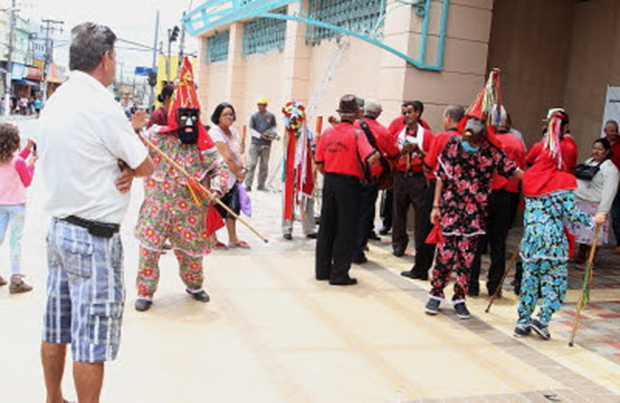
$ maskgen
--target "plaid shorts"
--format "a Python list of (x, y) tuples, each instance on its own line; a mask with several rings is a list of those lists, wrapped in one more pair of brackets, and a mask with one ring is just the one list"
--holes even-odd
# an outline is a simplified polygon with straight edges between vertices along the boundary
[(47, 289), (47, 300), (44, 321), (43, 340), (50, 343), (70, 344), (74, 361), (92, 363), (114, 360), (119, 350), (125, 294), (123, 279), (123, 254), (120, 236), (117, 232), (112, 238), (103, 238), (90, 235), (86, 229), (53, 217), (47, 237), (48, 274)]

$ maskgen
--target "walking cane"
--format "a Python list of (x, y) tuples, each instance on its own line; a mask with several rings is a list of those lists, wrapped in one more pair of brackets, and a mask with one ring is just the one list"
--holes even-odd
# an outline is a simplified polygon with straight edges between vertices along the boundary
[[(203, 192), (208, 196), (210, 200), (215, 202), (227, 211), (230, 215), (243, 224), (266, 243), (268, 243), (268, 239), (264, 237), (248, 223), (235, 213), (219, 199), (214, 197), (213, 193), (207, 189), (197, 181), (193, 181), (200, 189)], [(139, 133), (139, 137), (151, 148), (165, 159), (178, 171), (189, 179), (193, 179), (193, 177), (182, 167), (160, 149), (145, 136)]]
[(574, 346), (574, 341), (578, 326), (581, 310), (585, 308), (590, 299), (589, 293), (589, 289), (593, 276), (592, 264), (594, 259), (595, 252), (601, 226), (597, 224), (586, 264), (582, 289), (582, 294), (576, 306), (577, 308), (576, 314), (574, 320), (569, 343), (570, 348)]
[(494, 301), (502, 290), (502, 287), (505, 280), (512, 267), (515, 263), (518, 257), (521, 243), (519, 243), (512, 255), (510, 260), (503, 274), (499, 284), (496, 289), (486, 309), (485, 308), (485, 313), (489, 313), (491, 307)]

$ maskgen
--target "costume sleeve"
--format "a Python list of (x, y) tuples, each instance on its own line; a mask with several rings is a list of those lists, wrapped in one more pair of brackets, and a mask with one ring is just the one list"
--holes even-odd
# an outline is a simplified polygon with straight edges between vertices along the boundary
[(564, 217), (566, 221), (573, 223), (580, 223), (584, 225), (589, 227), (593, 227), (594, 225), (593, 217), (577, 208), (575, 202), (575, 197), (572, 191), (568, 191), (561, 194), (561, 202), (563, 207)]
[(609, 213), (618, 188), (619, 178), (620, 176), (618, 171), (614, 164), (610, 161), (608, 164), (607, 161), (603, 165), (608, 165), (605, 169), (601, 169), (600, 173), (604, 175), (604, 183), (601, 197), (601, 201), (598, 207), (597, 212)]
[(225, 163), (215, 147), (212, 147), (202, 152), (204, 164), (207, 170), (208, 183), (209, 189), (219, 191), (223, 194), (225, 194), (229, 191), (228, 187), (228, 183), (231, 173), (226, 163)]
[(498, 174), (505, 177), (511, 179), (518, 167), (516, 163), (508, 157), (504, 151), (498, 148), (494, 148), (493, 154), (496, 166), (496, 170)]
[(438, 179), (445, 183), (449, 181), (453, 176), (454, 164), (455, 166), (458, 147), (458, 141), (453, 137), (449, 139), (441, 153), (441, 154), (438, 158), (438, 162), (437, 166), (436, 175)]
[(25, 160), (19, 156), (15, 162), (14, 166), (22, 182), (25, 187), (29, 187), (32, 181), (34, 174), (34, 165), (27, 165)]

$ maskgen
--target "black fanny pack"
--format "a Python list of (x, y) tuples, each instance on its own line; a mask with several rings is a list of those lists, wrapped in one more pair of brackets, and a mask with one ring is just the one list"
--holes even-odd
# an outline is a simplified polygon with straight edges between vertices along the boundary
[(575, 172), (575, 176), (579, 179), (589, 181), (593, 179), (595, 175), (599, 172), (602, 162), (596, 165), (580, 164), (576, 166)]
[(87, 229), (89, 234), (97, 237), (108, 238), (112, 238), (114, 234), (120, 232), (120, 225), (118, 224), (105, 223), (101, 222), (88, 220), (84, 219), (74, 216), (69, 216), (60, 220), (70, 223)]

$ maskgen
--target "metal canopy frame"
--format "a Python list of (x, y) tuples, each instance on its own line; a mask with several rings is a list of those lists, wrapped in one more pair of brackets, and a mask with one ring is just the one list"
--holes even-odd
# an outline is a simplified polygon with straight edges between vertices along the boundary
[[(328, 29), (366, 41), (393, 54), (419, 69), (435, 71), (441, 71), (443, 67), (443, 60), (445, 45), (449, 0), (443, 0), (442, 4), (436, 61), (432, 64), (425, 63), (427, 51), (429, 32), (428, 32), (432, 0), (417, 0), (413, 1), (397, 0), (398, 5), (383, 13), (377, 24), (370, 33), (360, 33), (347, 28), (319, 21), (299, 13), (293, 15), (272, 13), (269, 11), (294, 3), (299, 3), (299, 0), (208, 0), (187, 14), (182, 21), (187, 31), (194, 36), (241, 20), (255, 18), (270, 18), (295, 21)], [(415, 59), (382, 42), (382, 38), (378, 30), (388, 14), (402, 6), (413, 6), (418, 17), (422, 18), (421, 42), (418, 57)]]

